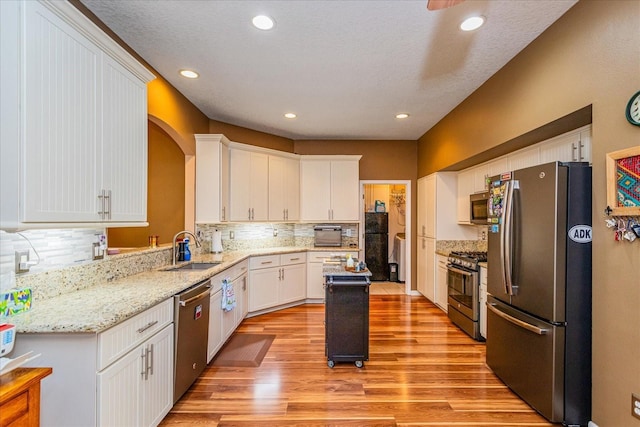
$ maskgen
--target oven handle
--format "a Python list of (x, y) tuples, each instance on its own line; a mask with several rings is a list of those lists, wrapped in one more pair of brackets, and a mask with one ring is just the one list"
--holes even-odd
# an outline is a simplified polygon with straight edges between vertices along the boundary
[(459, 269), (455, 267), (450, 264), (450, 265), (447, 266), (448, 270), (465, 276), (470, 277), (475, 273)]
[(544, 335), (548, 333), (548, 329), (540, 328), (518, 319), (503, 312), (495, 307), (495, 304), (487, 303), (487, 308), (492, 312), (503, 319), (515, 325), (534, 333), (538, 335)]

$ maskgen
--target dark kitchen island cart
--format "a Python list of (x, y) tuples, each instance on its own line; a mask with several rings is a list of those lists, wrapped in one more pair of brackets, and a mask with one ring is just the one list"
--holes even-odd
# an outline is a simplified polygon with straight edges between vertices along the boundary
[(346, 274), (341, 271), (330, 271), (325, 267), (325, 351), (329, 367), (333, 368), (336, 362), (355, 362), (356, 367), (361, 368), (369, 357), (369, 300), (370, 272)]

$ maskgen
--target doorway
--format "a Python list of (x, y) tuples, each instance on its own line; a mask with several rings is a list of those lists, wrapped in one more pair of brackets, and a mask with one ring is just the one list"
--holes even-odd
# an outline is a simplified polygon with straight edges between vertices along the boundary
[[(363, 250), (364, 259), (367, 260), (367, 246), (365, 241), (366, 227), (366, 214), (385, 213), (387, 227), (386, 246), (386, 255), (389, 266), (389, 283), (396, 283), (408, 296), (411, 292), (411, 180), (361, 180), (360, 184), (361, 216), (360, 220), (362, 225), (359, 240), (359, 245)], [(376, 257), (381, 257), (377, 249), (373, 249)], [(377, 263), (384, 263), (385, 260), (380, 259)], [(370, 218), (377, 215), (369, 215)]]

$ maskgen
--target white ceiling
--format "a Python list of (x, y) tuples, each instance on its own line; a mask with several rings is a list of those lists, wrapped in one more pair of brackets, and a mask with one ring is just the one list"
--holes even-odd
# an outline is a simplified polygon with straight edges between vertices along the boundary
[[(427, 11), (426, 0), (366, 1), (308, 0), (304, 1), (166, 0), (81, 0), (84, 4), (202, 111), (212, 119), (294, 139), (418, 139), (569, 9), (578, 0), (468, 0), (456, 6), (438, 11)], [(476, 12), (487, 18), (485, 26), (473, 32), (463, 33), (457, 27), (463, 19)], [(276, 25), (272, 31), (257, 30), (250, 23), (256, 14), (267, 14), (275, 19)], [(201, 74), (198, 80), (189, 80), (179, 76), (178, 70), (192, 68)], [(404, 120), (394, 118), (398, 112), (408, 112), (410, 117)], [(282, 117), (285, 112), (294, 112), (299, 116), (292, 120)]]

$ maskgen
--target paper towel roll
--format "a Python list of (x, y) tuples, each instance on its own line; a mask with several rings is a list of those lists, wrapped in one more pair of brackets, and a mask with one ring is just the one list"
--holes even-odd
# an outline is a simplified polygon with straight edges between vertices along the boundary
[(221, 232), (217, 230), (212, 233), (212, 242), (211, 251), (214, 253), (220, 253), (224, 250), (223, 249), (222, 245)]

